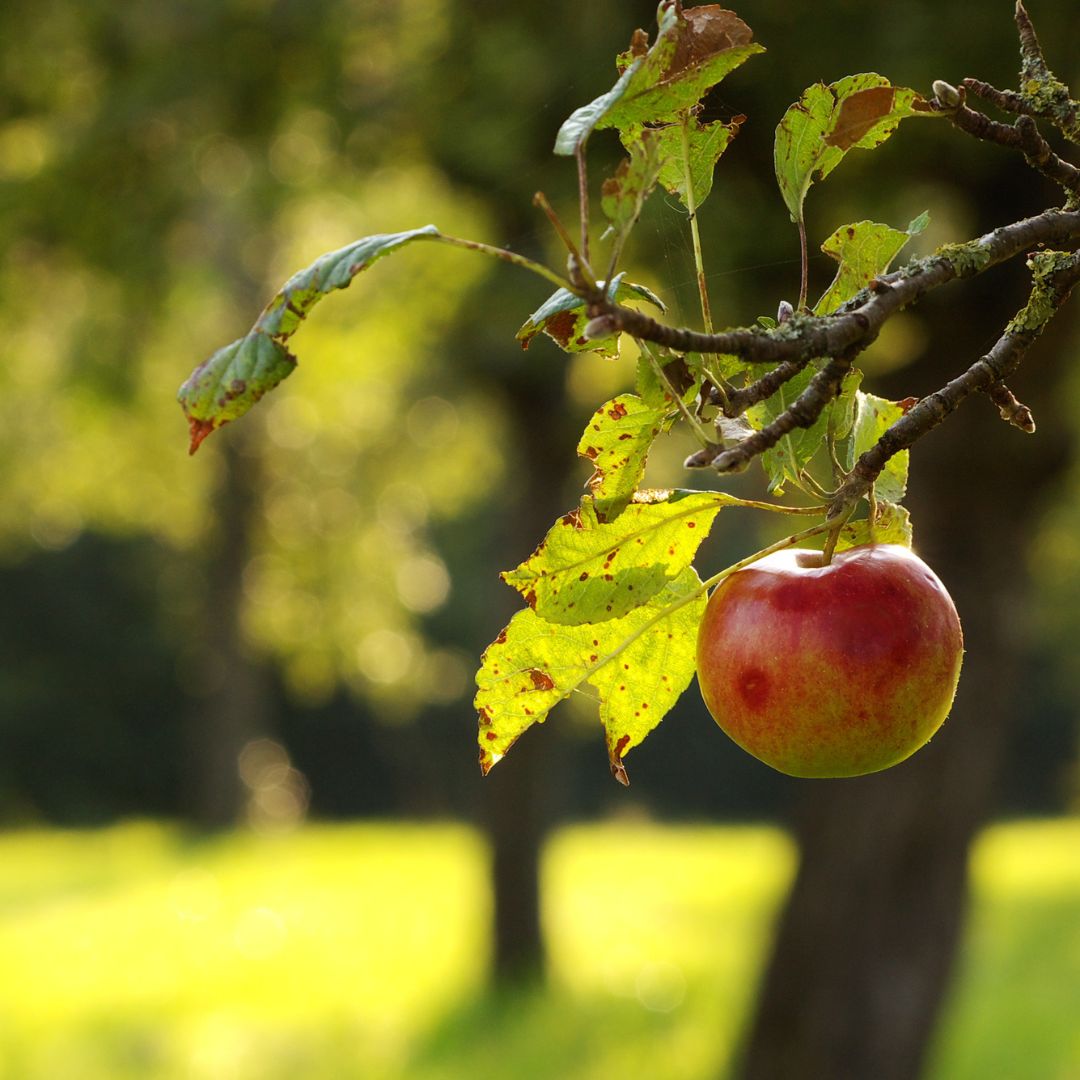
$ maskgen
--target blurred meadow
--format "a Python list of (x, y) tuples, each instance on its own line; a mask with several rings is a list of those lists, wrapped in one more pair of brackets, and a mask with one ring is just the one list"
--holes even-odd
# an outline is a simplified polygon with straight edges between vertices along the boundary
[[(543, 189), (567, 221), (577, 215), (574, 167), (549, 152), (562, 118), (607, 89), (634, 26), (653, 26), (656, 2), (439, 0), (4, 1), (0, 14), (0, 1078), (21, 1080), (717, 1078), (736, 1062), (798, 855), (790, 822), (825, 792), (762, 768), (719, 735), (693, 689), (629, 762), (630, 790), (611, 782), (593, 703), (579, 695), (482, 781), (476, 767), (471, 673), (517, 601), (499, 580), (578, 499), (590, 470), (573, 452), (590, 411), (634, 383), (633, 345), (616, 362), (513, 340), (548, 285), (457, 250), (405, 250), (317, 308), (295, 339), (299, 370), (242, 422), (216, 434), (193, 459), (174, 391), (194, 365), (243, 332), (288, 275), (362, 235), (435, 225), (559, 264), (563, 255), (531, 197)], [(1080, 385), (1080, 324), (1059, 318), (1016, 388), (1037, 409), (1039, 436), (1027, 441), (978, 402), (959, 451), (936, 433), (912, 455), (915, 540), (955, 593), (970, 640), (957, 714), (919, 761), (984, 737), (1005, 767), (914, 773), (921, 802), (978, 818), (959, 959), (927, 1061), (931, 1080), (1080, 1080), (1080, 662), (1080, 472), (1073, 463)], [(700, 215), (716, 323), (746, 324), (798, 290), (798, 245), (772, 175), (772, 130), (783, 111), (809, 83), (871, 68), (913, 87), (972, 74), (1009, 87), (1017, 65), (1011, 3), (989, 4), (974, 21), (961, 5), (747, 2), (738, 9), (770, 51), (733, 74), (708, 103), (711, 117), (749, 116)], [(870, 218), (900, 226), (929, 209), (916, 254), (1043, 208), (1053, 197), (1001, 151), (921, 123), (872, 155), (857, 155), (807, 203), (815, 245), (841, 222)], [(891, 321), (864, 361), (882, 393), (926, 393), (988, 346), (1027, 293), (1022, 267), (948, 305), (936, 299)], [(684, 215), (655, 196), (627, 253), (630, 275), (663, 296), (672, 322), (697, 324), (693, 257)], [(1063, 78), (1080, 85), (1077, 58), (1059, 45), (1080, 39), (1080, 8), (1033, 0), (1032, 12)], [(715, 569), (776, 538), (733, 510), (701, 551)], [(651, 455), (647, 483), (683, 486), (690, 443), (675, 435)], [(612, 169), (621, 149), (599, 134), (591, 148), (594, 185)], [(914, 861), (902, 893), (919, 912), (924, 882)], [(840, 881), (823, 906), (862, 898)], [(823, 288), (832, 264), (815, 254), (810, 275)], [(738, 492), (761, 496), (758, 473), (735, 481)], [(989, 707), (1009, 713), (1001, 735)]]
[[(0, 840), (0, 945), (6, 968), (0, 992), (0, 1059), (9, 1075), (27, 1080), (141, 1078), (356, 1078), (561, 1077), (588, 1080), (630, 1075), (692, 1080), (718, 1075), (731, 1058), (777, 903), (793, 869), (793, 847), (780, 831), (762, 827), (682, 827), (619, 823), (568, 828), (555, 836), (543, 854), (544, 918), (550, 953), (550, 988), (543, 994), (523, 988), (485, 996), (490, 906), (486, 847), (473, 831), (457, 826), (375, 825), (313, 826), (283, 835), (196, 838), (174, 827), (135, 822), (93, 832), (21, 830)], [(935, 1080), (1029, 1077), (1063, 1080), (1080, 1075), (1080, 1035), (1076, 1026), (1080, 939), (1080, 823), (999, 824), (986, 833), (975, 850), (972, 924), (947, 1025), (927, 1075)]]

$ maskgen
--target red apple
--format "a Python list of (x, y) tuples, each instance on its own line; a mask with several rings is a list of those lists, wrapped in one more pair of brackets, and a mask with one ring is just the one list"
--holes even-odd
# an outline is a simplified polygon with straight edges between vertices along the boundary
[(899, 545), (870, 545), (842, 551), (823, 567), (821, 552), (792, 549), (777, 552), (726, 578), (712, 593), (699, 632), (697, 656), (698, 679), (706, 705), (721, 728), (746, 751), (783, 773), (802, 777), (849, 777), (885, 769), (905, 759), (927, 742), (943, 723), (952, 705), (964, 648), (956, 607), (940, 580), (918, 556)]

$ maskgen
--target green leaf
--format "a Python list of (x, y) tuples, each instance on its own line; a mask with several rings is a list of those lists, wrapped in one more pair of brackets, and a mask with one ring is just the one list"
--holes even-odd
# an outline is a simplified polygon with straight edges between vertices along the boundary
[(592, 626), (562, 626), (546, 621), (529, 609), (519, 612), (485, 652), (476, 679), (478, 690), (474, 701), (479, 714), (480, 765), (486, 774), (507, 752), (516, 739), (533, 724), (543, 722), (551, 708), (588, 683), (600, 696), (600, 712), (613, 773), (627, 783), (622, 759), (629, 750), (640, 743), (661, 720), (694, 677), (697, 632), (707, 599), (694, 569), (687, 568), (647, 602), (623, 618)]
[(833, 281), (814, 308), (814, 315), (830, 314), (868, 285), (870, 281), (887, 271), (893, 260), (911, 237), (923, 231), (929, 220), (928, 214), (924, 213), (910, 223), (906, 231), (894, 229), (887, 225), (867, 221), (841, 226), (821, 245), (821, 250), (840, 264)]
[(248, 334), (213, 354), (181, 386), (177, 397), (189, 421), (192, 454), (211, 432), (246, 413), (267, 391), (272, 389), (293, 371), (297, 362), (283, 344), (297, 329), (314, 305), (331, 291), (348, 287), (354, 277), (380, 258), (418, 239), (443, 239), (436, 226), (430, 225), (415, 230), (367, 237), (337, 251), (322, 256), (309, 267), (290, 278), (270, 302)]
[(577, 109), (561, 126), (556, 138), (554, 153), (561, 156), (573, 156), (586, 141), (601, 120), (622, 97), (644, 63), (644, 57), (640, 57), (627, 67), (613, 87), (607, 92), (588, 104)]
[(645, 201), (654, 188), (661, 170), (658, 137), (646, 131), (629, 149), (629, 157), (622, 160), (613, 176), (603, 182), (601, 193), (601, 209), (612, 224), (612, 230), (621, 237), (625, 238), (639, 217)]
[(205, 438), (217, 428), (243, 415), (268, 391), (274, 388), (296, 368), (296, 360), (284, 345), (253, 329), (248, 335), (220, 349), (194, 371), (181, 386), (178, 397), (189, 420), (190, 434), (190, 453), (194, 453)]
[(270, 302), (253, 328), (282, 341), (292, 335), (315, 304), (332, 291), (348, 287), (356, 276), (379, 259), (417, 240), (442, 239), (439, 230), (433, 225), (398, 233), (369, 236), (319, 258), (312, 265), (292, 276)]
[[(811, 427), (793, 429), (772, 448), (761, 455), (761, 461), (769, 480), (769, 491), (781, 495), (787, 482), (800, 483), (801, 474), (822, 446), (831, 424), (835, 435), (841, 436), (851, 427), (854, 396), (863, 374), (856, 369), (846, 375), (837, 399), (823, 411)], [(813, 362), (782, 386), (771, 397), (747, 410), (746, 417), (755, 430), (765, 427), (790, 407), (805, 390), (821, 366)]]
[[(681, 391), (684, 403), (690, 405), (694, 400), (705, 375), (701, 353), (673, 354), (649, 345), (641, 349), (637, 363), (635, 389), (646, 405), (656, 409), (666, 409), (677, 408), (672, 391)], [(652, 355), (656, 360), (656, 366), (652, 361)]]
[[(910, 548), (913, 542), (913, 532), (909, 513), (904, 507), (878, 499), (877, 506), (877, 516), (872, 528), (868, 518), (846, 523), (840, 530), (835, 550), (839, 552), (854, 547), (874, 543), (879, 544), (894, 543)], [(826, 537), (822, 534), (806, 541), (804, 547), (821, 550)]]
[(740, 500), (720, 492), (640, 491), (614, 522), (601, 522), (591, 497), (583, 497), (580, 508), (558, 520), (530, 558), (501, 577), (518, 591), (541, 619), (566, 626), (618, 620), (653, 597), (690, 564), (722, 507), (740, 504)]
[(591, 418), (577, 448), (578, 454), (592, 462), (594, 472), (588, 483), (598, 521), (612, 521), (624, 510), (635, 492), (644, 472), (647, 457), (656, 436), (670, 425), (667, 418), (674, 406), (673, 398), (666, 394), (666, 403), (653, 408), (635, 394), (623, 394), (605, 403)]
[[(690, 187), (695, 208), (700, 207), (711, 192), (716, 163), (738, 132), (746, 117), (739, 116), (726, 123), (718, 121), (703, 125), (693, 116), (687, 116), (686, 131), (689, 154)], [(688, 206), (687, 166), (683, 143), (683, 123), (658, 129), (659, 153), (663, 161), (658, 180), (671, 194), (677, 195), (684, 206)]]
[(677, 4), (662, 3), (659, 10), (659, 31), (651, 48), (643, 31), (636, 31), (629, 50), (619, 58), (620, 78), (607, 93), (575, 111), (561, 127), (554, 146), (556, 154), (573, 155), (595, 129), (618, 128), (628, 146), (636, 140), (647, 125), (677, 122), (681, 113), (696, 106), (707, 91), (751, 56), (764, 51), (763, 47), (751, 41), (753, 32), (739, 17), (715, 4), (682, 10)]
[[(584, 329), (588, 322), (585, 302), (567, 289), (558, 289), (529, 317), (515, 335), (523, 349), (528, 349), (533, 339), (542, 332), (556, 342), (560, 348), (569, 353), (592, 351), (611, 357), (619, 355), (618, 335), (598, 340), (585, 339)], [(646, 300), (663, 312), (666, 305), (650, 290), (644, 286), (623, 281), (623, 273), (614, 277), (607, 294), (613, 301)]]
[(774, 146), (774, 161), (777, 180), (793, 221), (802, 221), (804, 200), (811, 184), (825, 178), (852, 148), (870, 149), (886, 141), (903, 118), (916, 115), (936, 116), (930, 104), (913, 90), (894, 86), (884, 77), (873, 72), (846, 77), (829, 85), (817, 83), (806, 89), (800, 99), (787, 110), (776, 130)]
[[(847, 448), (847, 468), (852, 467), (859, 456), (875, 444), (888, 428), (905, 414), (911, 403), (907, 402), (898, 403), (860, 391), (856, 396), (855, 418)], [(888, 502), (899, 503), (903, 498), (906, 491), (909, 460), (909, 451), (903, 450), (891, 457), (875, 483), (875, 493), (877, 497)]]

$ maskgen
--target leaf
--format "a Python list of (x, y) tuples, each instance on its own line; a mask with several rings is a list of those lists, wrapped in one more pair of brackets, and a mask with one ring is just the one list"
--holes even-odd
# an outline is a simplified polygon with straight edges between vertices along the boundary
[[(688, 405), (694, 401), (704, 376), (701, 353), (671, 354), (654, 348), (643, 348), (639, 355), (636, 372), (635, 389), (646, 405), (659, 409), (669, 409), (676, 404), (671, 390), (682, 393), (683, 401)], [(652, 353), (664, 377), (663, 380), (650, 358)]]
[[(772, 494), (781, 494), (787, 482), (800, 483), (801, 474), (823, 444), (831, 423), (836, 434), (845, 433), (851, 426), (853, 397), (863, 375), (858, 370), (853, 370), (844, 378), (838, 398), (823, 411), (810, 428), (796, 428), (783, 437), (775, 446), (761, 455), (762, 464), (769, 479), (769, 489)], [(765, 427), (791, 406), (807, 387), (821, 365), (813, 362), (786, 383), (771, 397), (747, 410), (746, 418), (757, 431)]]
[[(689, 153), (690, 188), (695, 208), (700, 207), (711, 192), (716, 163), (738, 132), (746, 117), (740, 115), (725, 123), (718, 121), (703, 125), (693, 116), (688, 116), (686, 130)], [(663, 163), (659, 175), (659, 182), (672, 194), (677, 195), (684, 206), (688, 206), (687, 168), (683, 144), (683, 123), (658, 129), (659, 153)]]
[[(881, 544), (892, 543), (911, 548), (913, 540), (913, 532), (909, 513), (905, 508), (894, 503), (877, 500), (877, 516), (872, 528), (867, 518), (846, 523), (840, 530), (835, 550), (839, 552), (854, 547), (872, 543)], [(805, 541), (804, 547), (821, 550), (825, 540), (825, 533)]]
[(661, 170), (661, 160), (659, 152), (659, 138), (647, 131), (629, 149), (629, 157), (622, 160), (613, 176), (603, 182), (601, 193), (601, 209), (612, 224), (613, 231), (624, 238), (628, 234), (639, 217), (645, 201), (655, 186)]
[(177, 397), (189, 421), (192, 454), (212, 431), (246, 413), (264, 395), (295, 370), (296, 361), (283, 344), (296, 330), (314, 305), (331, 291), (348, 287), (354, 277), (380, 258), (418, 239), (443, 239), (436, 226), (430, 225), (403, 233), (372, 235), (324, 256), (286, 282), (264, 310), (248, 334), (213, 354), (181, 386)]
[(825, 178), (852, 148), (870, 149), (886, 141), (903, 118), (915, 115), (935, 115), (930, 104), (913, 90), (893, 86), (883, 77), (873, 72), (846, 77), (831, 84), (817, 83), (806, 89), (800, 99), (787, 110), (776, 130), (774, 145), (774, 161), (777, 180), (793, 221), (802, 221), (804, 200), (811, 184)]
[[(533, 339), (542, 332), (556, 342), (560, 348), (569, 353), (592, 351), (611, 357), (619, 355), (618, 335), (596, 340), (584, 337), (584, 329), (588, 322), (585, 302), (567, 289), (558, 289), (531, 315), (517, 332), (516, 337), (523, 349), (528, 349)], [(644, 299), (662, 311), (666, 310), (663, 303), (648, 287), (623, 281), (623, 273), (613, 278), (608, 293), (609, 300), (618, 301)]]
[(834, 279), (815, 307), (814, 315), (830, 314), (868, 285), (870, 281), (887, 271), (893, 260), (911, 237), (923, 231), (929, 219), (925, 212), (910, 223), (906, 231), (896, 230), (887, 225), (867, 221), (841, 226), (821, 245), (821, 250), (840, 264)]
[(253, 329), (248, 335), (220, 349), (194, 371), (180, 388), (178, 397), (189, 420), (190, 434), (190, 453), (195, 453), (202, 441), (217, 428), (243, 415), (266, 393), (291, 374), (296, 365), (296, 360), (283, 344)]
[(655, 437), (669, 425), (666, 419), (674, 404), (670, 395), (665, 395), (668, 404), (652, 407), (635, 394), (623, 394), (606, 403), (593, 415), (577, 447), (578, 454), (592, 462), (594, 472), (587, 483), (599, 521), (612, 521), (626, 508), (643, 475), (648, 454)]
[(706, 92), (751, 56), (764, 51), (763, 47), (752, 42), (752, 31), (737, 15), (715, 4), (682, 10), (678, 4), (662, 3), (659, 9), (659, 27), (656, 40), (649, 48), (643, 31), (636, 31), (629, 50), (619, 58), (620, 78), (607, 93), (575, 111), (561, 127), (554, 146), (557, 154), (571, 155), (577, 152), (594, 129), (619, 128), (628, 146), (637, 140), (646, 125), (676, 122), (682, 112), (697, 105)]
[(383, 257), (417, 240), (442, 239), (439, 230), (432, 224), (421, 228), (398, 233), (369, 236), (319, 258), (312, 265), (292, 276), (270, 302), (255, 325), (255, 329), (282, 341), (291, 336), (314, 305), (331, 291), (347, 288), (358, 274)]
[(505, 582), (517, 590), (541, 619), (566, 626), (618, 620), (653, 597), (690, 564), (722, 507), (741, 504), (739, 499), (721, 492), (662, 491), (640, 491), (613, 523), (600, 521), (592, 498), (583, 497), (580, 508), (558, 520), (530, 558), (502, 576)]
[(640, 57), (624, 70), (617, 82), (609, 91), (588, 104), (577, 109), (560, 127), (554, 147), (554, 154), (562, 156), (573, 156), (584, 144), (599, 122), (622, 97), (644, 63), (644, 57)]
[(529, 609), (519, 612), (485, 652), (476, 679), (478, 690), (474, 701), (479, 715), (480, 764), (485, 775), (507, 752), (516, 739), (533, 724), (543, 722), (551, 708), (587, 683), (597, 691), (612, 771), (623, 783), (627, 782), (622, 759), (631, 748), (639, 744), (660, 721), (694, 677), (697, 632), (707, 599), (694, 569), (686, 568), (645, 604), (632, 610), (626, 617), (593, 626), (561, 626), (545, 621)]
[[(855, 420), (847, 447), (847, 467), (851, 468), (860, 455), (873, 446), (889, 427), (904, 415), (912, 402), (908, 401), (898, 403), (860, 391), (856, 396)], [(874, 489), (877, 497), (888, 502), (899, 503), (906, 493), (909, 459), (909, 451), (903, 450), (888, 459), (884, 469), (876, 481)]]

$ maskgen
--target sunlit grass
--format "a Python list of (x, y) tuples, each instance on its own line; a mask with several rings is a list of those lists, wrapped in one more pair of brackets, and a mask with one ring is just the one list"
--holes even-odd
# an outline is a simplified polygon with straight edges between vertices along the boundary
[[(781, 832), (764, 828), (676, 828), (639, 824), (578, 827), (558, 833), (546, 850), (544, 920), (549, 943), (550, 991), (486, 996), (482, 991), (489, 962), (487, 854), (479, 835), (464, 827), (384, 825), (321, 826), (274, 838), (243, 834), (198, 841), (173, 828), (142, 823), (93, 832), (23, 832), (0, 839), (0, 1075), (29, 1080), (404, 1078), (420, 1080), (643, 1077), (676, 1080), (716, 1076), (731, 1059), (778, 903), (794, 866), (793, 848)], [(931, 1069), (934, 1079), (1074, 1080), (1080, 1070), (1080, 821), (1001, 826), (985, 835), (974, 857), (974, 912), (958, 987)]]

